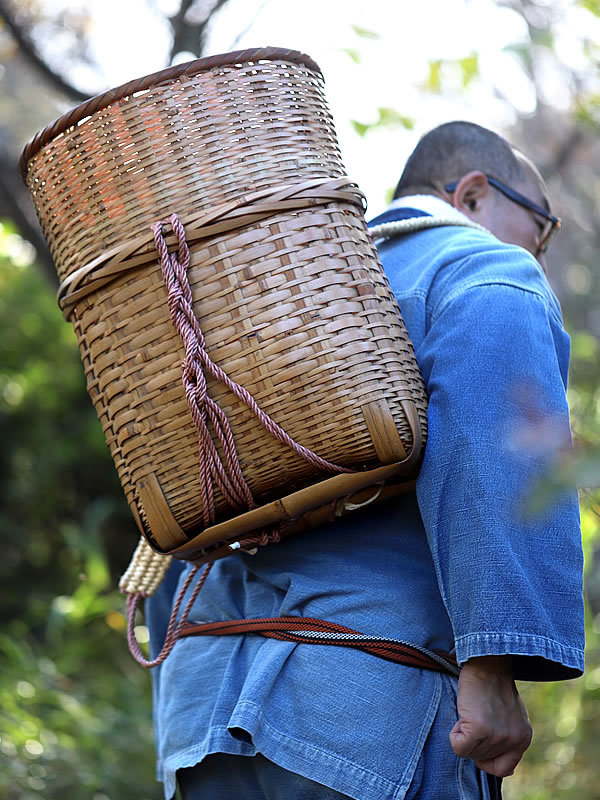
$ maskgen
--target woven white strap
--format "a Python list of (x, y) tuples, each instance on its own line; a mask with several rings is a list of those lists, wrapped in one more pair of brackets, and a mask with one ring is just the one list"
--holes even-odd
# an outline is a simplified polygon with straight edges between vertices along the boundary
[(447, 226), (468, 227), (477, 229), (488, 232), (486, 228), (466, 218), (462, 220), (455, 217), (446, 217), (424, 216), (422, 217), (413, 217), (408, 219), (384, 223), (369, 228), (369, 231), (374, 239), (389, 239), (397, 236), (435, 227)]
[(130, 564), (120, 580), (119, 587), (122, 592), (133, 595), (138, 594), (148, 597), (154, 594), (158, 588), (172, 560), (172, 556), (156, 553), (142, 536), (133, 554)]

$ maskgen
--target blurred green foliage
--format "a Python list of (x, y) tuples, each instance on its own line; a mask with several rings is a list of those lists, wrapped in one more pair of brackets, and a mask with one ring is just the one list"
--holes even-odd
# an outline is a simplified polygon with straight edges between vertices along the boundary
[(404, 115), (393, 109), (384, 107), (377, 108), (378, 116), (376, 120), (370, 123), (362, 123), (356, 120), (350, 120), (355, 131), (359, 136), (363, 136), (371, 130), (377, 128), (399, 126), (409, 130), (414, 129), (414, 120), (408, 116)]
[(73, 330), (61, 317), (52, 291), (33, 262), (29, 247), (5, 222), (0, 229), (0, 517), (3, 548), (0, 569), (3, 594), (0, 646), (0, 800), (67, 797), (71, 800), (121, 800), (160, 797), (160, 786), (155, 783), (149, 676), (128, 655), (124, 634), (123, 598), (114, 587), (138, 538), (87, 392)]
[(524, 699), (534, 726), (534, 740), (522, 764), (513, 777), (505, 781), (505, 800), (596, 800), (599, 796), (599, 767), (597, 754), (600, 737), (600, 490), (600, 406), (600, 344), (597, 338), (584, 331), (572, 331), (572, 355), (569, 396), (576, 447), (555, 469), (538, 489), (533, 499), (537, 508), (542, 507), (567, 485), (579, 484), (580, 488), (582, 532), (585, 560), (586, 648), (586, 673), (579, 679), (560, 683), (538, 684), (520, 684), (519, 689)]
[(458, 86), (464, 90), (479, 76), (479, 55), (475, 51), (462, 58), (456, 59), (434, 59), (429, 62), (429, 68), (427, 77), (422, 87), (428, 91), (440, 94), (445, 91), (447, 82), (449, 76), (458, 76)]

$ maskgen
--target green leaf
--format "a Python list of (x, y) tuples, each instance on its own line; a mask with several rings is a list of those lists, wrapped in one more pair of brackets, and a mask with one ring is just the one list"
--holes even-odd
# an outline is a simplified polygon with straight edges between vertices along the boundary
[(363, 137), (372, 126), (372, 125), (362, 123), (356, 120), (350, 120), (351, 123), (354, 129), (358, 134), (359, 136)]
[(429, 73), (425, 83), (425, 88), (432, 92), (437, 93), (441, 93), (441, 80), (442, 60), (434, 60), (429, 62)]
[(415, 124), (413, 119), (396, 111), (397, 110), (385, 107), (377, 108), (378, 114), (378, 118), (375, 122), (369, 123), (362, 123), (356, 120), (350, 120), (355, 131), (362, 137), (371, 130), (382, 127), (396, 126), (399, 125), (409, 130), (413, 129)]
[(543, 47), (547, 49), (553, 50), (555, 41), (553, 31), (547, 28), (531, 28), (531, 39), (533, 44)]
[(596, 16), (596, 17), (600, 17), (600, 0), (579, 0), (578, 5), (586, 9)]
[(354, 63), (359, 64), (361, 61), (361, 57), (359, 51), (353, 48), (341, 48), (341, 51), (350, 57), (350, 58)]
[(478, 54), (474, 52), (469, 56), (459, 60), (459, 64), (462, 71), (463, 87), (467, 87), (479, 74), (479, 59)]
[(507, 45), (503, 49), (504, 52), (515, 55), (523, 66), (528, 70), (531, 68), (532, 59), (530, 43), (523, 44), (515, 43)]
[(597, 127), (600, 123), (600, 94), (591, 92), (587, 94), (579, 96), (576, 101), (575, 114), (575, 118), (578, 122), (587, 127)]
[(376, 40), (380, 38), (379, 34), (367, 29), (361, 27), (357, 25), (351, 25), (353, 30), (359, 37), (367, 39)]
[(398, 124), (407, 129), (410, 130), (414, 129), (415, 124), (413, 119), (400, 113), (394, 109), (384, 107), (378, 108), (379, 118), (376, 125), (393, 125)]

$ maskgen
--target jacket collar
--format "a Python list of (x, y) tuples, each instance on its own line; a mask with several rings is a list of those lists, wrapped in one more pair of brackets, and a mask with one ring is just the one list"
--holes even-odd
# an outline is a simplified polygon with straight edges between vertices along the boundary
[(442, 216), (445, 218), (456, 218), (457, 221), (463, 221), (468, 218), (447, 202), (436, 196), (422, 194), (403, 197), (393, 200), (389, 206), (388, 211), (409, 207), (429, 215), (436, 216)]

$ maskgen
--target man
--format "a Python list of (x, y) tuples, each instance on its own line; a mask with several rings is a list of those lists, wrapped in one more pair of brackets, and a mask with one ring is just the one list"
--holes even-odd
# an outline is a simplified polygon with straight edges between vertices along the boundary
[[(458, 683), (452, 676), (391, 663), (352, 649), (278, 641), (255, 636), (191, 638), (180, 641), (155, 677), (155, 719), (160, 772), (168, 799), (174, 792), (176, 775), (185, 800), (243, 798), (355, 800), (456, 800), (499, 796), (498, 779), (511, 774), (529, 744), (532, 731), (513, 680), (557, 680), (579, 676), (583, 669), (582, 561), (576, 492), (561, 497), (540, 517), (527, 516), (524, 505), (528, 490), (570, 438), (565, 391), (569, 347), (557, 302), (545, 279), (545, 250), (559, 223), (550, 212), (545, 184), (532, 164), (499, 136), (471, 123), (453, 122), (435, 129), (423, 138), (406, 165), (390, 209), (375, 224), (413, 217), (444, 217), (446, 224), (379, 242), (382, 261), (401, 308), (429, 394), (429, 439), (415, 493), (355, 513), (327, 529), (294, 537), (252, 555), (227, 558), (215, 565), (191, 615), (193, 621), (295, 615), (331, 620), (370, 635), (397, 638), (434, 650), (454, 650), (462, 669)], [(153, 648), (159, 647), (179, 565), (148, 608)]]

